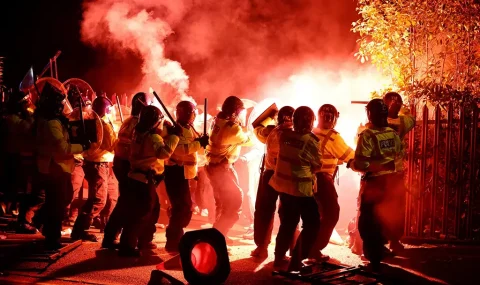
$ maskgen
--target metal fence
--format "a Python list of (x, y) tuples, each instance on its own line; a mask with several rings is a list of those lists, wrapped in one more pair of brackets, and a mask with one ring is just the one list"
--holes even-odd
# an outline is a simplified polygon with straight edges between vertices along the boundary
[(416, 126), (407, 138), (408, 149), (405, 164), (407, 171), (406, 182), (408, 190), (407, 195), (405, 232), (406, 238), (441, 241), (467, 241), (480, 242), (480, 133), (479, 106), (475, 104), (453, 104), (433, 106), (425, 103), (417, 102), (416, 109), (412, 111), (416, 119)]

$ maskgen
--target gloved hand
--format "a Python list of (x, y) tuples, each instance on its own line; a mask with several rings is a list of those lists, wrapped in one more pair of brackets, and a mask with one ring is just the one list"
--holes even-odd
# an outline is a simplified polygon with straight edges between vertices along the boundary
[(209, 137), (208, 135), (204, 135), (200, 137), (195, 139), (195, 141), (199, 141), (200, 145), (204, 148), (206, 148), (206, 147), (209, 143)]
[(91, 148), (91, 142), (90, 140), (86, 140), (82, 145), (83, 149), (83, 151), (85, 151)]
[(354, 160), (352, 159), (351, 159), (347, 162), (346, 167), (347, 168), (351, 168), (352, 165), (350, 164), (352, 164)]
[(177, 124), (176, 124), (172, 126), (167, 126), (167, 130), (169, 135), (173, 135), (180, 136), (183, 132), (182, 128)]

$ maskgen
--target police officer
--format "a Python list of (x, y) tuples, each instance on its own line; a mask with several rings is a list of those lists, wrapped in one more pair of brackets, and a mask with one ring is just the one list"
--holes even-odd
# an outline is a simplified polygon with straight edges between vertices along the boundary
[[(16, 91), (11, 94), (7, 105), (6, 126), (7, 126), (6, 149), (7, 155), (6, 160), (7, 166), (5, 169), (7, 172), (6, 178), (7, 182), (5, 186), (7, 193), (12, 194), (7, 196), (12, 204), (10, 208), (16, 210), (17, 194), (21, 193), (25, 194), (24, 198), (20, 202), (18, 221), (17, 233), (32, 234), (38, 232), (31, 220), (27, 220), (27, 212), (33, 213), (33, 207), (37, 207), (44, 202), (44, 195), (34, 182), (34, 175), (35, 171), (34, 160), (34, 145), (32, 142), (34, 139), (34, 118), (31, 110), (32, 104), (30, 100), (30, 96), (20, 91)], [(32, 192), (27, 195), (28, 183), (30, 179), (32, 187)]]
[(327, 246), (333, 231), (339, 219), (340, 207), (338, 203), (338, 197), (334, 183), (334, 177), (336, 170), (340, 164), (354, 158), (354, 150), (348, 146), (338, 132), (334, 129), (337, 123), (340, 114), (332, 104), (325, 104), (320, 107), (318, 111), (318, 127), (313, 130), (314, 134), (320, 139), (320, 150), (322, 157), (322, 166), (320, 170), (316, 175), (317, 181), (317, 190), (314, 196), (317, 202), (319, 208), (321, 220), (321, 224), (316, 241), (312, 249), (311, 257), (317, 260), (325, 260), (330, 257), (322, 254), (321, 251)]
[(382, 99), (373, 99), (367, 104), (366, 109), (369, 122), (366, 129), (360, 134), (354, 158), (348, 162), (347, 167), (352, 168), (352, 170), (363, 173), (360, 194), (360, 214), (358, 222), (358, 229), (363, 242), (363, 249), (365, 257), (370, 261), (373, 270), (377, 270), (380, 262), (383, 258), (386, 251), (384, 246), (386, 239), (384, 234), (388, 227), (389, 215), (393, 212), (388, 207), (388, 203), (384, 203), (389, 200), (387, 189), (393, 186), (395, 174), (395, 163), (396, 157), (401, 153), (401, 142), (399, 137), (393, 129), (389, 128), (387, 119), (388, 113), (388, 109)]
[(219, 112), (212, 125), (209, 144), (206, 149), (206, 155), (208, 162), (206, 168), (214, 193), (216, 208), (216, 220), (213, 227), (220, 231), (227, 239), (227, 243), (231, 244), (231, 240), (227, 236), (228, 232), (239, 219), (241, 211), (243, 193), (239, 185), (238, 177), (233, 164), (238, 160), (240, 152), (242, 146), (249, 146), (253, 145), (253, 141), (243, 132), (239, 118), (241, 113), (245, 108), (243, 102), (237, 97), (231, 96), (226, 99), (222, 105), (221, 112)]
[[(73, 197), (72, 201), (68, 206), (66, 210), (68, 218), (67, 223), (69, 226), (73, 226), (78, 215), (79, 209), (83, 204), (84, 201), (80, 195), (84, 185), (84, 180), (85, 176), (83, 166), (84, 159), (82, 154), (75, 154), (74, 157), (75, 163), (75, 167), (72, 173)], [(72, 86), (68, 93), (69, 102), (71, 103), (73, 108), (79, 108), (80, 104), (79, 100), (81, 95), (76, 86)], [(91, 109), (92, 103), (88, 98), (84, 98), (85, 106), (81, 107), (86, 111), (86, 109)]]
[(41, 178), (41, 182), (45, 189), (45, 203), (43, 207), (43, 215), (44, 220), (43, 235), (45, 236), (46, 248), (52, 250), (61, 248), (60, 240), (64, 210), (67, 205), (71, 200), (73, 192), (71, 180), (71, 174), (74, 168), (74, 154), (78, 154), (89, 149), (90, 143), (86, 140), (83, 145), (70, 143), (68, 132), (68, 119), (63, 116), (64, 103), (66, 96), (62, 94), (54, 87), (47, 83), (44, 87), (40, 99), (39, 105), (36, 111), (37, 117), (36, 142), (38, 150), (36, 159), (38, 168)]
[(397, 182), (394, 184), (398, 187), (388, 187), (389, 192), (388, 196), (392, 207), (396, 209), (395, 214), (389, 224), (388, 239), (389, 237), (389, 247), (394, 253), (403, 250), (404, 246), (400, 243), (400, 239), (403, 235), (404, 231), (405, 212), (406, 190), (404, 179), (404, 172), (403, 159), (405, 155), (405, 145), (403, 142), (406, 135), (409, 132), (415, 127), (415, 118), (410, 113), (408, 109), (403, 107), (403, 101), (401, 96), (395, 92), (389, 92), (384, 95), (383, 99), (388, 108), (388, 117), (387, 119), (389, 127), (396, 130), (402, 142), (402, 150), (401, 155), (397, 157), (396, 163), (396, 173), (395, 178)]
[(131, 116), (123, 122), (118, 133), (118, 141), (115, 147), (113, 165), (113, 171), (118, 181), (119, 196), (118, 201), (110, 217), (107, 222), (104, 232), (104, 238), (102, 242), (102, 248), (116, 248), (115, 240), (118, 236), (123, 226), (123, 217), (128, 215), (130, 210), (129, 206), (129, 202), (126, 198), (126, 196), (122, 197), (122, 193), (126, 193), (128, 185), (128, 174), (130, 170), (130, 164), (129, 159), (134, 129), (138, 122), (141, 110), (147, 105), (147, 95), (143, 92), (139, 92), (133, 96), (131, 104)]
[(165, 182), (166, 190), (171, 206), (171, 214), (166, 231), (166, 242), (165, 249), (169, 252), (177, 252), (180, 240), (184, 233), (183, 228), (189, 225), (192, 215), (192, 199), (190, 194), (189, 179), (194, 179), (197, 175), (197, 153), (201, 148), (205, 148), (208, 144), (209, 137), (205, 135), (198, 138), (192, 125), (196, 116), (196, 107), (191, 101), (182, 101), (177, 104), (176, 109), (177, 124), (182, 130), (180, 135), (178, 144), (170, 158), (166, 161), (165, 170)]
[[(251, 252), (251, 256), (256, 257), (264, 257), (268, 256), (267, 248), (270, 243), (278, 194), (269, 184), (270, 179), (274, 172), (279, 149), (279, 136), (285, 130), (289, 130), (293, 129), (293, 114), (295, 110), (294, 107), (286, 106), (279, 109), (278, 114), (271, 113), (269, 118), (262, 122), (259, 126), (255, 127), (254, 132), (259, 141), (266, 145), (266, 151), (264, 159), (264, 170), (261, 176), (256, 197), (254, 217), (254, 240), (257, 248)], [(274, 117), (277, 117), (278, 124), (274, 125)]]
[(95, 151), (84, 153), (84, 163), (83, 167), (86, 179), (88, 183), (88, 199), (82, 207), (81, 211), (72, 229), (71, 238), (75, 240), (81, 239), (96, 242), (97, 240), (96, 235), (85, 232), (89, 228), (94, 218), (98, 216), (106, 204), (108, 194), (110, 194), (111, 203), (114, 205), (118, 197), (118, 188), (113, 191), (108, 191), (108, 183), (110, 172), (109, 164), (113, 159), (113, 152), (116, 141), (116, 134), (114, 133), (113, 126), (108, 116), (109, 110), (113, 105), (109, 99), (105, 97), (97, 97), (92, 104), (92, 108), (98, 115), (101, 119), (103, 131), (103, 138), (100, 147)]
[(129, 214), (123, 217), (124, 226), (120, 241), (119, 255), (124, 256), (139, 256), (140, 253), (135, 249), (138, 244), (151, 242), (156, 229), (155, 224), (160, 209), (160, 205), (156, 189), (157, 185), (164, 179), (164, 161), (170, 157), (178, 144), (181, 131), (178, 127), (170, 127), (168, 130), (168, 135), (163, 139), (158, 128), (164, 116), (157, 107), (150, 105), (143, 108), (140, 114), (139, 121), (135, 127), (131, 148), (129, 162), (130, 160), (131, 169), (128, 174), (128, 188), (126, 192), (122, 194), (129, 204), (131, 210)]
[(293, 130), (285, 130), (280, 134), (279, 143), (279, 149), (275, 171), (269, 183), (279, 193), (280, 199), (279, 213), (280, 221), (280, 226), (276, 241), (274, 268), (281, 268), (286, 264), (285, 255), (300, 219), (302, 219), (303, 228), (294, 248), (288, 270), (299, 270), (303, 259), (307, 258), (319, 228), (320, 219), (316, 202), (314, 197), (315, 173), (321, 169), (321, 157), (319, 139), (311, 132), (315, 118), (314, 112), (308, 107), (303, 106), (296, 109), (293, 115)]

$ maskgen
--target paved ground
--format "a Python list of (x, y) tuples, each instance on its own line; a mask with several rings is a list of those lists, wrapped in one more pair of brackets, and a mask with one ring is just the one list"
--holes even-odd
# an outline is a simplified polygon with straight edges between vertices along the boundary
[[(160, 263), (172, 257), (163, 250), (165, 240), (164, 229), (158, 228), (155, 241), (160, 248), (139, 258), (119, 258), (115, 252), (99, 249), (99, 243), (86, 242), (44, 270), (40, 270), (47, 264), (35, 262), (25, 262), (10, 266), (7, 276), (0, 277), (0, 284), (147, 284), (150, 278), (151, 271)], [(480, 258), (480, 248), (472, 247), (437, 246), (408, 246), (401, 258), (389, 259), (382, 269), (384, 274), (390, 277), (389, 280), (397, 280), (393, 284), (480, 284), (480, 279), (477, 275)], [(270, 257), (264, 260), (254, 260), (249, 255), (250, 251), (254, 248), (253, 241), (241, 239), (244, 229), (240, 226), (236, 226), (232, 232), (234, 243), (230, 248), (230, 259), (232, 271), (226, 284), (294, 284), (280, 277), (272, 277), (273, 243), (269, 249)], [(359, 256), (353, 255), (347, 247), (330, 244), (323, 252), (331, 256), (333, 261), (352, 266), (363, 264)], [(190, 230), (197, 229), (205, 222), (204, 218), (196, 216), (190, 226)], [(183, 274), (181, 269), (167, 271), (177, 278), (183, 281)], [(20, 236), (7, 234), (7, 240)]]

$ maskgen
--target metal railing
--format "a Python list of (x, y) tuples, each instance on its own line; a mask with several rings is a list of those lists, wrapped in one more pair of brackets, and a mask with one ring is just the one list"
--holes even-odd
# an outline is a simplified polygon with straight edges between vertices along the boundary
[(451, 103), (447, 105), (439, 104), (435, 106), (424, 104), (411, 111), (416, 118), (416, 126), (409, 134), (406, 142), (408, 146), (405, 164), (407, 170), (406, 183), (408, 190), (407, 194), (406, 209), (405, 237), (442, 241), (467, 241), (480, 242), (480, 135), (479, 108), (476, 103), (455, 104)]

